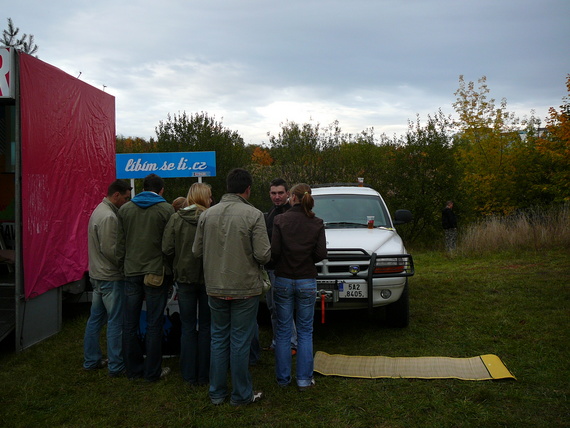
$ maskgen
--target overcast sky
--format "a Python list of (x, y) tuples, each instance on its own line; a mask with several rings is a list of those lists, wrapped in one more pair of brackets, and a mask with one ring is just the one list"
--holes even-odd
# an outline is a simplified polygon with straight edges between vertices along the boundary
[(206, 112), (243, 137), (247, 144), (267, 143), (267, 133), (277, 134), (283, 121), (320, 123), (323, 127), (338, 119), (343, 132), (357, 133), (373, 126), (376, 134), (401, 135), (418, 113), (422, 119), (440, 109), (451, 115), (460, 74), (469, 82), (486, 75), (491, 98), (508, 100), (508, 109), (521, 117), (534, 111), (544, 121), (549, 106), (559, 107), (566, 92), (565, 79), (570, 70), (570, 0), (562, 0), (202, 0), (2, 0), (0, 28), (6, 29), (9, 16), (22, 33), (32, 33), (39, 48), (39, 58), (109, 93), (116, 97), (117, 134), (147, 138), (155, 135), (155, 126), (169, 114)]

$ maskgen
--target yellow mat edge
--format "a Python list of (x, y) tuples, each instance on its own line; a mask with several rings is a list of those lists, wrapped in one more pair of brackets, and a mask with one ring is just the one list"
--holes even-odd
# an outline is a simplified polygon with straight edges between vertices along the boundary
[[(474, 378), (456, 377), (451, 378), (456, 379), (470, 381), (477, 381), (501, 379), (511, 378), (516, 380), (515, 376), (511, 374), (509, 370), (504, 365), (498, 356), (491, 354), (487, 354), (476, 357), (467, 357), (470, 358), (480, 358), (489, 373), (489, 377)], [(391, 376), (387, 375), (371, 376), (361, 376), (331, 373), (326, 373), (321, 370), (316, 369), (313, 371), (325, 376), (337, 376), (351, 378), (378, 379), (382, 378), (397, 379), (407, 378), (424, 379), (448, 379), (451, 377), (437, 377), (415, 376)], [(339, 354), (332, 354), (322, 351), (317, 351), (314, 356), (315, 360), (322, 354), (322, 359), (331, 356), (339, 356), (347, 358), (362, 358), (362, 356), (355, 356)], [(458, 357), (392, 357), (382, 356), (382, 358), (396, 359), (397, 358), (430, 358), (455, 359)]]
[(516, 378), (506, 367), (499, 357), (493, 354), (488, 354), (480, 356), (480, 357), (493, 379), (502, 379), (511, 378), (516, 380)]

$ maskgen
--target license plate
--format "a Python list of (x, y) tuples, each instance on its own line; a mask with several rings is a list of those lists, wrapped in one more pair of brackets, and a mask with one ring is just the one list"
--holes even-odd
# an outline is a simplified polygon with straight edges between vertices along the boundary
[(339, 294), (339, 298), (368, 298), (368, 291), (367, 284), (361, 283), (357, 283), (339, 282), (338, 285)]

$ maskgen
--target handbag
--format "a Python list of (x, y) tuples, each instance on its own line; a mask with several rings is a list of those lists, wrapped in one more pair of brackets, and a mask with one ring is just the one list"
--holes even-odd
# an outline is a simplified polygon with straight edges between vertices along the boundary
[(148, 286), (156, 287), (160, 287), (163, 283), (164, 277), (165, 268), (163, 266), (163, 271), (161, 275), (157, 275), (152, 273), (145, 274), (144, 279), (144, 284)]
[(268, 272), (263, 268), (261, 268), (262, 288), (262, 294), (265, 294), (270, 290), (271, 286), (271, 281)]

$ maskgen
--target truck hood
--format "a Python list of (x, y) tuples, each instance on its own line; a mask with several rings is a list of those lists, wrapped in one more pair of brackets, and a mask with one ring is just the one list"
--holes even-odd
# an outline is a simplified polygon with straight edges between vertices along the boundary
[(359, 248), (363, 249), (369, 253), (375, 252), (378, 254), (399, 254), (406, 253), (403, 243), (399, 235), (393, 230), (380, 228), (368, 229), (358, 229), (351, 228), (347, 229), (326, 229), (327, 250), (340, 249)]

